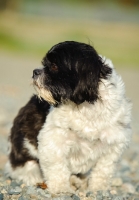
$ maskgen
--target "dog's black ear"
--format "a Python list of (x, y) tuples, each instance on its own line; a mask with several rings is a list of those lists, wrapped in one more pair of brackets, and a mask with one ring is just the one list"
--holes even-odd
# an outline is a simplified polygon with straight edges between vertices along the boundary
[(111, 70), (108, 66), (104, 64), (101, 58), (97, 55), (94, 56), (96, 57), (90, 57), (86, 59), (84, 59), (84, 62), (78, 66), (78, 80), (79, 80), (77, 85), (75, 88), (73, 95), (73, 100), (76, 104), (80, 104), (84, 102), (85, 101), (92, 103), (94, 103), (99, 97), (98, 91), (99, 83), (102, 80), (100, 79), (105, 79), (111, 74)]

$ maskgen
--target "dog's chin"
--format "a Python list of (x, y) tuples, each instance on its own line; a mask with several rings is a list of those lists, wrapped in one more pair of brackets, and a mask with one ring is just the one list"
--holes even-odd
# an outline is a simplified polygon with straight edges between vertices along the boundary
[(33, 81), (33, 85), (35, 89), (35, 90), (37, 93), (37, 95), (41, 101), (41, 97), (42, 98), (50, 104), (55, 105), (57, 103), (55, 99), (53, 97), (51, 92), (45, 88), (41, 86), (35, 81)]

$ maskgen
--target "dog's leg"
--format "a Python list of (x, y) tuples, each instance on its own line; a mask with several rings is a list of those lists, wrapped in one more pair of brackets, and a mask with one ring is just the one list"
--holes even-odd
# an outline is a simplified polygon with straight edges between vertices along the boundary
[(70, 148), (67, 143), (66, 138), (66, 133), (64, 130), (57, 128), (50, 128), (44, 127), (40, 133), (39, 137), (38, 138), (38, 146), (39, 160), (42, 172), (43, 172), (43, 176), (45, 180), (48, 187), (49, 192), (55, 195), (62, 193), (74, 193), (70, 186), (70, 179), (71, 173), (68, 167), (69, 163), (68, 162), (67, 156)]
[(31, 161), (27, 161), (24, 165), (25, 166), (20, 166), (13, 168), (10, 162), (8, 161), (6, 164), (5, 168), (5, 172), (6, 176), (11, 177), (13, 179), (15, 179), (21, 181), (27, 185), (36, 185), (38, 183), (43, 182), (43, 180), (42, 175), (40, 170), (39, 165), (36, 161), (32, 160)]
[(49, 164), (49, 168), (45, 168), (45, 164), (44, 166), (41, 162), (41, 168), (43, 172), (44, 178), (45, 176), (46, 183), (48, 187), (48, 189), (50, 193), (55, 195), (64, 194), (69, 194), (74, 193), (70, 186), (70, 180), (69, 182), (70, 176), (70, 175), (69, 171), (66, 166), (63, 165), (63, 161), (61, 162), (57, 162), (50, 165)]
[[(107, 154), (102, 154), (102, 155), (97, 162), (97, 163), (94, 169), (92, 169), (89, 179), (89, 184), (88, 191), (92, 191), (95, 192), (101, 190), (105, 190), (109, 189), (111, 181), (112, 176), (114, 172), (116, 163), (117, 163), (120, 157), (122, 152), (123, 152), (123, 144), (118, 144), (120, 145), (115, 146), (115, 149), (114, 146), (111, 148)], [(119, 148), (120, 147), (122, 148)]]

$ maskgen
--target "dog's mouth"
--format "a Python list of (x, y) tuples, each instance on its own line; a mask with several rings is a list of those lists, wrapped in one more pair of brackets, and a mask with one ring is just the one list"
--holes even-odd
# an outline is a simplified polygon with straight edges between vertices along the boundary
[(33, 79), (33, 85), (36, 89), (36, 86), (39, 90), (40, 89), (42, 88), (42, 84), (41, 86), (36, 79)]
[(41, 90), (42, 86), (38, 83), (37, 79), (34, 79), (33, 77), (32, 82), (33, 86), (36, 92), (38, 97), (39, 97), (40, 100), (42, 100), (41, 97)]
[(37, 80), (36, 78), (32, 78), (32, 83), (34, 87), (34, 88), (37, 92), (38, 93), (43, 87), (43, 85), (42, 85), (40, 80), (38, 76)]
[(42, 81), (43, 80), (40, 80), (39, 76), (36, 80), (36, 78), (33, 78), (33, 85), (38, 97), (39, 97), (40, 100), (42, 100), (42, 98), (48, 102), (53, 105), (57, 103), (57, 101), (53, 98), (52, 94), (48, 89), (43, 86)]

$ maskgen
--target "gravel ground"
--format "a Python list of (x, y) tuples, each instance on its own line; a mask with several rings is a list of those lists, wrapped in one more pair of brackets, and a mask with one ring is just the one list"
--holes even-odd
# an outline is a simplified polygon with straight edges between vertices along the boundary
[[(52, 198), (47, 189), (43, 190), (38, 187), (27, 187), (24, 183), (13, 180), (7, 179), (4, 175), (3, 169), (7, 158), (6, 154), (7, 150), (7, 137), (11, 128), (13, 119), (15, 116), (19, 108), (25, 104), (31, 95), (33, 91), (32, 87), (28, 87), (33, 69), (38, 67), (38, 63), (33, 59), (24, 59), (21, 63), (21, 58), (17, 58), (13, 56), (7, 59), (7, 55), (0, 54), (0, 68), (2, 72), (0, 75), (0, 200), (6, 200), (10, 199), (15, 200), (27, 200), (31, 199), (38, 200), (52, 199), (57, 200), (71, 200), (69, 199), (79, 200), (79, 197), (77, 195), (69, 196), (64, 196)], [(86, 197), (80, 197), (81, 199), (96, 200), (108, 199), (111, 200), (139, 200), (139, 127), (138, 123), (139, 115), (139, 93), (136, 92), (135, 85), (138, 85), (137, 81), (139, 80), (139, 71), (126, 70), (117, 70), (122, 76), (126, 84), (127, 93), (133, 102), (133, 121), (132, 125), (133, 129), (133, 136), (131, 144), (124, 154), (121, 160), (117, 166), (115, 177), (113, 178), (111, 190), (106, 192), (100, 191), (95, 195), (92, 193), (88, 193)], [(10, 68), (8, 71), (7, 69), (10, 64)]]

